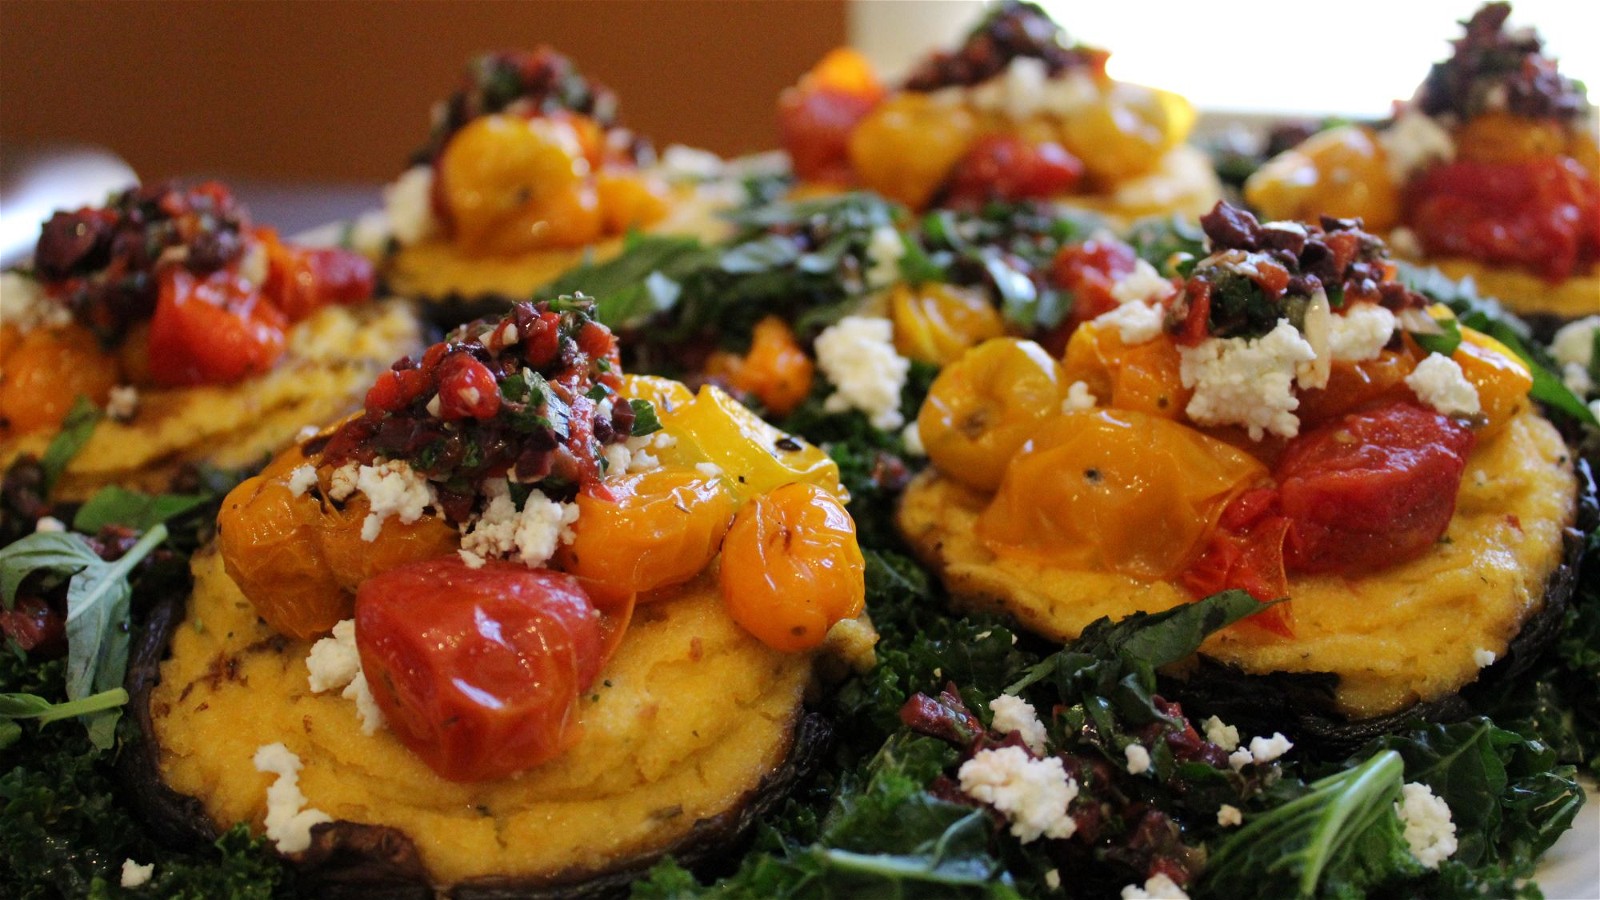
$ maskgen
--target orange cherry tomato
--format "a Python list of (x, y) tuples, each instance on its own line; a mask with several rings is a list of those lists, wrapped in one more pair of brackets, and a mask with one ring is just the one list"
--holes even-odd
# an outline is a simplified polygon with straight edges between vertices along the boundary
[(1464, 377), (1477, 389), (1484, 422), (1477, 432), (1478, 440), (1486, 440), (1503, 431), (1513, 418), (1529, 405), (1528, 393), (1533, 383), (1531, 372), (1516, 354), (1496, 339), (1468, 327), (1461, 327), (1462, 340), (1451, 357), (1462, 369)]
[(285, 350), (285, 315), (264, 298), (254, 284), (228, 268), (199, 278), (181, 266), (168, 266), (160, 272), (158, 302), (150, 325), (148, 355), (150, 375), (158, 385), (167, 387), (231, 383), (268, 371)]
[(755, 396), (768, 411), (778, 416), (787, 415), (800, 405), (810, 393), (814, 376), (814, 363), (800, 346), (790, 326), (779, 316), (767, 316), (758, 322), (753, 330), (751, 347), (743, 357), (731, 354), (715, 354), (708, 363), (707, 374), (724, 378), (729, 386)]
[(980, 122), (965, 107), (942, 105), (925, 94), (901, 93), (881, 103), (859, 122), (849, 139), (849, 159), (862, 185), (916, 210), (926, 207), (979, 134)]
[(684, 582), (701, 572), (715, 557), (736, 510), (736, 502), (723, 480), (706, 476), (693, 469), (660, 469), (638, 474), (609, 478), (603, 483), (610, 500), (590, 491), (581, 492), (576, 500), (580, 513), (572, 528), (575, 538), (557, 550), (556, 562), (561, 569), (610, 594), (624, 596)]
[(657, 179), (636, 171), (605, 168), (597, 174), (595, 184), (598, 199), (604, 222), (604, 233), (612, 235), (621, 234), (631, 229), (647, 226), (662, 219), (669, 210), (668, 188)]
[(725, 607), (736, 622), (768, 646), (784, 652), (798, 652), (818, 646), (835, 622), (859, 615), (865, 603), (864, 560), (857, 542), (854, 523), (839, 499), (813, 484), (792, 483), (749, 501), (738, 513), (723, 542), (719, 582)]
[(456, 554), (395, 569), (364, 582), (357, 595), (355, 615), (357, 648), (374, 697), (394, 734), (440, 776), (451, 781), (480, 781), (507, 777), (556, 757), (570, 745), (573, 735), (569, 727), (580, 695), (589, 688), (603, 664), (606, 644), (601, 618), (577, 580), (568, 575), (497, 560), (470, 569)]
[(305, 247), (283, 244), (272, 229), (258, 229), (258, 235), (264, 242), (268, 255), (268, 274), (261, 290), (287, 317), (290, 322), (298, 322), (326, 305), (355, 303), (371, 299), (376, 279), (375, 269), (371, 261), (357, 253), (339, 248), (325, 247)]
[(884, 89), (864, 56), (850, 48), (840, 48), (830, 52), (794, 86), (780, 93), (778, 111), (781, 147), (789, 154), (795, 175), (801, 180), (847, 183), (851, 180), (848, 144), (856, 125), (882, 100)]
[(59, 428), (78, 396), (82, 396), (99, 405), (104, 405), (112, 388), (118, 384), (120, 375), (117, 357), (103, 350), (90, 330), (80, 325), (71, 324), (58, 328), (39, 327), (22, 334), (8, 324), (5, 331), (14, 333), (0, 358), (0, 431), (20, 433)]
[(1181, 357), (1174, 342), (1164, 334), (1139, 344), (1125, 345), (1116, 329), (1101, 327), (1091, 322), (1080, 327), (1069, 340), (1063, 366), (1065, 383), (1083, 381), (1097, 398), (1114, 408), (1132, 410), (1176, 420), (1181, 417), (1192, 395), (1192, 389), (1183, 387), (1180, 375)]
[(597, 240), (604, 225), (599, 200), (589, 178), (592, 170), (579, 131), (570, 120), (495, 114), (476, 118), (451, 137), (438, 162), (438, 187), (455, 238), (470, 254), (511, 255), (544, 248), (582, 246)]

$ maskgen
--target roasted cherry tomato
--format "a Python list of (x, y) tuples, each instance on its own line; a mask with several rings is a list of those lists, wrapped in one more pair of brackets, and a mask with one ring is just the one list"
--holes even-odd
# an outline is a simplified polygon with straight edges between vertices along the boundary
[(1117, 329), (1090, 322), (1080, 327), (1069, 340), (1063, 364), (1064, 380), (1068, 385), (1082, 380), (1096, 398), (1111, 407), (1134, 410), (1175, 420), (1181, 417), (1192, 396), (1192, 388), (1184, 388), (1181, 378), (1181, 357), (1174, 342), (1165, 335), (1134, 345), (1124, 344)]
[(843, 497), (837, 464), (820, 448), (796, 440), (770, 425), (719, 388), (704, 385), (692, 402), (661, 409), (660, 418), (670, 444), (658, 454), (664, 465), (691, 469), (708, 462), (723, 476), (739, 501), (768, 492), (781, 485), (804, 480)]
[(277, 308), (265, 300), (255, 285), (227, 267), (200, 278), (181, 266), (167, 266), (159, 274), (159, 297), (149, 333), (149, 372), (156, 383), (166, 387), (231, 383), (268, 371), (284, 351), (286, 319)]
[(814, 363), (800, 346), (791, 327), (779, 316), (766, 316), (753, 329), (751, 347), (743, 357), (732, 353), (714, 353), (706, 365), (706, 375), (722, 378), (729, 387), (755, 396), (770, 413), (781, 417), (793, 411), (810, 393), (814, 375)]
[(834, 623), (859, 615), (865, 602), (864, 560), (856, 538), (854, 523), (837, 497), (813, 484), (791, 483), (750, 501), (740, 510), (724, 540), (719, 578), (724, 605), (734, 620), (768, 646), (784, 652), (797, 652), (818, 646)]
[(0, 609), (0, 635), (21, 650), (38, 658), (54, 658), (63, 655), (67, 650), (64, 616), (39, 597), (19, 593), (11, 609)]
[(964, 107), (944, 105), (925, 94), (901, 93), (884, 101), (861, 121), (850, 137), (849, 156), (856, 175), (864, 186), (914, 209), (923, 209), (949, 177), (951, 171), (979, 134), (980, 121)]
[(1290, 522), (1284, 554), (1289, 571), (1349, 573), (1377, 569), (1412, 559), (1434, 544), (1444, 533), (1453, 513), (1467, 454), (1475, 441), (1471, 429), (1431, 410), (1408, 403), (1395, 404), (1347, 414), (1298, 437), (1287, 446), (1275, 469), (1280, 508)]
[(974, 345), (1004, 334), (1004, 321), (984, 290), (941, 283), (926, 283), (915, 287), (899, 282), (890, 292), (890, 309), (896, 349), (903, 355), (913, 360), (941, 365), (949, 364)]
[(1069, 317), (1056, 331), (1043, 340), (1046, 348), (1059, 355), (1065, 347), (1069, 337), (1077, 327), (1117, 307), (1120, 301), (1111, 293), (1115, 285), (1135, 270), (1137, 257), (1132, 247), (1115, 239), (1092, 239), (1079, 243), (1060, 248), (1051, 264), (1050, 275), (1051, 282), (1071, 295), (1072, 305)]
[(1387, 156), (1375, 133), (1365, 126), (1349, 125), (1324, 130), (1268, 161), (1244, 183), (1245, 198), (1268, 219), (1315, 221), (1319, 215), (1362, 218), (1368, 231), (1382, 233), (1399, 223), (1400, 196), (1387, 169)]
[[(1242, 493), (1227, 507), (1199, 557), (1182, 573), (1179, 580), (1197, 598), (1203, 598), (1227, 589), (1241, 589), (1263, 602), (1289, 597), (1284, 547), (1289, 521), (1278, 512), (1276, 491), (1269, 487), (1258, 487)], [(1278, 604), (1249, 618), (1246, 623), (1281, 636), (1292, 636), (1292, 618), (1290, 604)]]
[(884, 88), (873, 73), (870, 63), (856, 51), (843, 47), (829, 53), (793, 87), (780, 94), (778, 112), (781, 145), (789, 154), (795, 175), (802, 180), (848, 183), (851, 178), (848, 147), (850, 136), (857, 125), (884, 96)]
[(1009, 338), (996, 338), (977, 345), (939, 373), (918, 415), (918, 430), (930, 459), (946, 476), (980, 490), (991, 491), (998, 487), (1011, 458), (1041, 422), (1059, 413), (1066, 391), (1059, 364), (1037, 343)]
[(1083, 176), (1083, 163), (1055, 141), (1030, 142), (1013, 135), (989, 135), (976, 140), (956, 165), (945, 195), (946, 204), (954, 207), (976, 209), (991, 201), (1009, 202), (1056, 197), (1071, 193)]
[(598, 197), (589, 177), (592, 170), (578, 128), (569, 120), (499, 114), (477, 117), (451, 138), (438, 161), (438, 191), (454, 237), (470, 254), (511, 255), (552, 247), (576, 247), (592, 243), (602, 235), (604, 223)]
[(392, 732), (440, 776), (453, 781), (479, 781), (507, 777), (557, 756), (573, 738), (569, 727), (580, 695), (592, 684), (604, 661), (604, 630), (598, 614), (576, 579), (568, 575), (495, 560), (473, 570), (453, 554), (441, 558), (408, 565), (369, 579), (358, 591), (355, 614), (357, 649), (373, 694)]
[(282, 243), (272, 229), (259, 229), (258, 233), (268, 252), (268, 273), (261, 290), (292, 322), (300, 321), (326, 305), (355, 303), (371, 299), (376, 279), (375, 269), (371, 261), (357, 253), (339, 248), (294, 246)]
[(1554, 282), (1564, 279), (1600, 258), (1600, 189), (1594, 176), (1572, 159), (1553, 157), (1515, 163), (1457, 162), (1433, 167), (1414, 180), (1405, 191), (1407, 221), (1430, 256), (1466, 256), (1491, 264), (1523, 267)]
[(112, 388), (119, 383), (119, 369), (116, 357), (104, 352), (91, 331), (81, 325), (70, 324), (59, 328), (38, 328), (13, 336), (0, 356), (0, 370), (5, 374), (0, 380), (0, 433), (19, 433), (58, 428), (78, 397), (82, 396), (97, 404), (104, 404)]

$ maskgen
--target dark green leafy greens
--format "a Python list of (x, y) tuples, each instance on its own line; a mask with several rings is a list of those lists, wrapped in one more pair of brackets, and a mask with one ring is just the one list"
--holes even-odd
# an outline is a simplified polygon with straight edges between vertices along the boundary
[(40, 459), (45, 475), (44, 492), (47, 496), (67, 466), (87, 442), (102, 417), (102, 411), (87, 398), (79, 396), (64, 420), (59, 431), (47, 447)]

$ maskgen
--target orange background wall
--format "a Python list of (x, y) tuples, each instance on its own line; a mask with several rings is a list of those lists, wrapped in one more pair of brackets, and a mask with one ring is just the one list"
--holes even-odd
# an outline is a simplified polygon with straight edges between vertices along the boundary
[(74, 0), (3, 0), (0, 4), (0, 151), (49, 140), (99, 143), (122, 155), (146, 179), (198, 174), (328, 181), (383, 181), (392, 178), (427, 134), (429, 107), (457, 87), (465, 61), (477, 51), (550, 45), (574, 58), (579, 70), (616, 90), (623, 122), (663, 145), (682, 141), (729, 155), (771, 148), (776, 141), (773, 112), (776, 95), (827, 50), (846, 41), (845, 0), (717, 2), (713, 0), (567, 0), (535, 2), (232, 0), (111, 3)]

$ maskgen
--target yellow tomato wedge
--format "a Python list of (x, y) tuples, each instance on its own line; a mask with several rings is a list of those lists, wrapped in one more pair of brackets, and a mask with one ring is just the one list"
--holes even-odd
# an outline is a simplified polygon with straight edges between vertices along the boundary
[(1174, 577), (1187, 566), (1215, 525), (1224, 507), (1237, 493), (1267, 477), (1267, 468), (1248, 454), (1186, 426), (1161, 418), (1125, 409), (1066, 413), (1039, 426), (1007, 469), (1000, 489), (978, 520), (976, 534), (993, 552), (1037, 559), (1062, 569), (1107, 570), (1149, 579)]
[(708, 462), (725, 478), (735, 497), (741, 501), (766, 493), (782, 485), (798, 482), (811, 483), (843, 499), (847, 496), (840, 483), (838, 466), (821, 448), (795, 439), (767, 423), (719, 388), (709, 385), (702, 387), (692, 402), (658, 410), (663, 429), (673, 441), (658, 453), (663, 466), (693, 469)]

